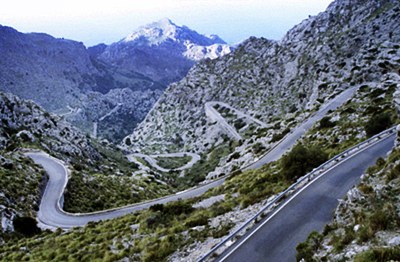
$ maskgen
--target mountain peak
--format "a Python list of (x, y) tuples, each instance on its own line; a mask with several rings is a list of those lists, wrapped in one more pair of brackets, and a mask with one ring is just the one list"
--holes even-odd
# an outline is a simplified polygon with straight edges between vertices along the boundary
[(140, 27), (132, 33), (122, 40), (125, 42), (134, 42), (143, 40), (149, 43), (150, 45), (155, 44), (159, 44), (163, 42), (168, 39), (176, 40), (176, 32), (179, 27), (172, 22), (169, 18), (164, 18), (160, 20)]
[(169, 18), (165, 17), (163, 18), (158, 21), (153, 23), (153, 24), (157, 24), (161, 26), (159, 27), (164, 26), (176, 26), (176, 24), (172, 22)]
[(226, 44), (222, 39), (215, 35), (208, 36), (200, 34), (186, 26), (178, 26), (168, 18), (163, 18), (158, 21), (148, 24), (144, 26), (140, 27), (120, 42), (133, 44), (138, 45), (146, 45), (150, 46), (155, 45), (159, 45), (167, 41), (170, 41), (178, 43), (191, 43), (196, 45), (207, 46), (215, 44)]

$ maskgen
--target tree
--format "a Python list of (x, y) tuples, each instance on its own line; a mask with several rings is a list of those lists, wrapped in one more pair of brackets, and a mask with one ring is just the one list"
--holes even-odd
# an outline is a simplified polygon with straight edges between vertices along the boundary
[(311, 170), (316, 167), (328, 160), (328, 155), (323, 151), (319, 148), (315, 147), (310, 147), (308, 148), (301, 144), (297, 144), (289, 153), (282, 158), (281, 165), (281, 174), (285, 179), (289, 181), (293, 181), (304, 175)]

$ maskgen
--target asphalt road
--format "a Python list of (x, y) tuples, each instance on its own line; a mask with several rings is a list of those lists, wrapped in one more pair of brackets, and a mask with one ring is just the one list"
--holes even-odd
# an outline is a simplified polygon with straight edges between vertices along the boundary
[[(209, 189), (222, 185), (226, 178), (219, 179), (207, 184), (172, 195), (162, 198), (110, 210), (93, 213), (79, 214), (72, 214), (64, 212), (58, 203), (62, 197), (66, 184), (68, 176), (68, 171), (61, 161), (41, 152), (32, 152), (25, 154), (30, 157), (38, 164), (43, 166), (49, 176), (49, 181), (40, 205), (38, 215), (38, 219), (41, 223), (50, 227), (70, 228), (76, 226), (82, 226), (91, 221), (97, 221), (119, 217), (139, 210), (145, 209), (155, 204), (162, 203), (191, 198), (201, 195)], [(255, 169), (260, 167), (269, 162), (275, 161), (294, 145), (297, 139), (303, 135), (313, 124), (324, 116), (328, 110), (337, 108), (351, 97), (358, 88), (353, 88), (345, 91), (331, 101), (316, 114), (298, 127), (290, 134), (283, 139), (277, 146), (258, 161), (245, 169)]]
[(296, 261), (295, 257), (297, 244), (305, 240), (312, 231), (322, 231), (323, 227), (332, 220), (334, 211), (338, 204), (338, 199), (343, 198), (348, 191), (359, 182), (359, 178), (368, 167), (374, 164), (379, 157), (385, 157), (387, 152), (392, 149), (396, 135), (394, 134), (375, 144), (329, 170), (327, 173), (305, 188), (292, 198), (285, 202), (272, 215), (267, 217), (237, 242), (221, 255), (218, 261)]

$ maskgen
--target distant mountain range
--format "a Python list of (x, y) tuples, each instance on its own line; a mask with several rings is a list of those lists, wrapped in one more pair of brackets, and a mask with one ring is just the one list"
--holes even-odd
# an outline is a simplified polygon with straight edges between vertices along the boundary
[(109, 46), (101, 44), (87, 49), (82, 43), (70, 40), (58, 39), (46, 34), (38, 33), (23, 34), (10, 27), (0, 26), (0, 91), (10, 92), (26, 99), (32, 99), (46, 109), (63, 115), (68, 120), (91, 135), (97, 129), (99, 136), (116, 142), (132, 131), (135, 126), (140, 122), (151, 108), (168, 84), (181, 79), (196, 62), (205, 58), (215, 58), (230, 52), (231, 48), (217, 36), (204, 36), (184, 26), (180, 28), (168, 19), (163, 19), (158, 22), (142, 27), (122, 40)]

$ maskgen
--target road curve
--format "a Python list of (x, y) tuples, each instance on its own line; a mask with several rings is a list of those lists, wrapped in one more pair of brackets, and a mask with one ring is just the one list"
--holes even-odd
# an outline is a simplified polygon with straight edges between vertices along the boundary
[(327, 171), (324, 175), (305, 187), (287, 201), (280, 205), (272, 215), (268, 216), (232, 246), (221, 255), (218, 261), (296, 261), (295, 257), (297, 244), (305, 240), (312, 231), (321, 231), (325, 225), (331, 221), (334, 210), (338, 204), (338, 199), (342, 198), (353, 186), (357, 184), (361, 175), (369, 166), (373, 165), (379, 157), (385, 157), (387, 152), (393, 148), (396, 134), (393, 134), (372, 145)]
[[(58, 227), (67, 229), (77, 226), (83, 226), (91, 221), (97, 221), (119, 217), (139, 210), (145, 209), (155, 204), (162, 204), (181, 199), (186, 199), (195, 197), (201, 195), (209, 189), (219, 186), (224, 182), (226, 177), (224, 177), (183, 192), (161, 198), (109, 210), (92, 213), (78, 214), (73, 214), (63, 211), (61, 203), (64, 191), (68, 178), (68, 170), (61, 161), (42, 152), (31, 152), (26, 154), (36, 163), (43, 166), (49, 177), (49, 181), (46, 187), (40, 206), (38, 214), (38, 220), (44, 225), (55, 228)], [(348, 100), (358, 88), (352, 88), (337, 96), (312, 117), (288, 135), (273, 149), (253, 164), (244, 169), (256, 169), (269, 162), (275, 161), (294, 145), (297, 139), (309, 129), (312, 125), (326, 114), (328, 110), (336, 108)]]

